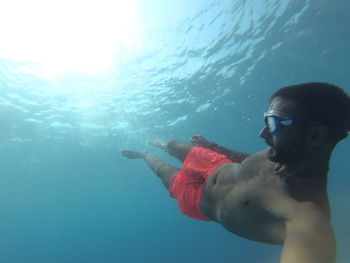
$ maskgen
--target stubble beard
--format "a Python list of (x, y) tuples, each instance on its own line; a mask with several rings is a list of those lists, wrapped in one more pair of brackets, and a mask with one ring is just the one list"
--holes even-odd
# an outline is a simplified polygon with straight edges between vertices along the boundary
[(301, 146), (303, 145), (299, 145), (296, 147), (290, 147), (289, 150), (286, 146), (286, 149), (281, 149), (270, 146), (267, 153), (269, 160), (276, 163), (286, 164), (290, 164), (298, 162), (302, 158), (305, 147)]

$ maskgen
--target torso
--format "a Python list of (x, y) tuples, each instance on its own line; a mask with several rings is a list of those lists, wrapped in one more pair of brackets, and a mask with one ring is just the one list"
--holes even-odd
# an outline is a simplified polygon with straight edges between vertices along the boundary
[(230, 231), (245, 238), (266, 243), (274, 243), (279, 244), (283, 243), (285, 232), (285, 210), (290, 201), (295, 202), (304, 202), (308, 201), (313, 202), (328, 214), (329, 212), (328, 200), (326, 190), (326, 184), (322, 182), (317, 188), (310, 184), (306, 183), (307, 190), (305, 187), (305, 180), (289, 180), (282, 176), (276, 174), (276, 164), (268, 160), (264, 151), (250, 156), (244, 160), (241, 164), (235, 163), (231, 163), (225, 164), (220, 167), (211, 175), (206, 183), (201, 202), (201, 209), (204, 214), (213, 220), (221, 224)]

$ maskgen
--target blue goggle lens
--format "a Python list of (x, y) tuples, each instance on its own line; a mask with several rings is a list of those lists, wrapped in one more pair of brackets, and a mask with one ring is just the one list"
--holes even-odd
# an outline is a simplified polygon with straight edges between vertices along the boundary
[(264, 117), (266, 126), (268, 127), (270, 133), (275, 133), (280, 127), (294, 125), (292, 124), (296, 121), (289, 117), (287, 117), (281, 118), (277, 116), (273, 115), (269, 115), (265, 114)]
[(276, 119), (272, 116), (266, 116), (265, 119), (266, 125), (268, 128), (270, 133), (272, 133), (276, 131), (277, 129), (277, 124)]

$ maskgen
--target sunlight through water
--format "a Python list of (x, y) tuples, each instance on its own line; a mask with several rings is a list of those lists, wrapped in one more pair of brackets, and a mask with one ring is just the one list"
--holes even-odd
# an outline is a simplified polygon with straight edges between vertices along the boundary
[[(281, 50), (291, 41), (302, 37), (308, 33), (296, 29), (298, 22), (309, 9), (311, 1), (307, 1), (302, 5), (296, 5), (286, 1), (268, 0), (264, 5), (259, 1), (209, 1), (180, 1), (143, 0), (121, 1), (112, 0), (90, 1), (74, 1), (14, 0), (0, 3), (0, 28), (2, 35), (0, 46), (0, 70), (1, 93), (0, 103), (13, 117), (6, 122), (10, 132), (7, 139), (60, 140), (66, 136), (76, 137), (80, 141), (82, 137), (101, 138), (125, 135), (144, 141), (144, 137), (160, 134), (189, 122), (196, 116), (213, 116), (224, 109), (237, 110), (242, 100), (238, 95), (243, 91), (254, 72), (264, 66), (265, 60)], [(245, 124), (254, 123), (254, 118), (245, 112), (237, 118)], [(21, 125), (33, 131), (25, 135), (18, 133)], [(231, 96), (236, 99), (223, 103), (219, 101)]]
[[(40, 73), (39, 69), (50, 75), (56, 75), (65, 71), (74, 71), (86, 73), (101, 73), (112, 68), (115, 59), (120, 55), (120, 48), (133, 46), (137, 42), (134, 38), (140, 25), (138, 5), (134, 0), (122, 1), (106, 0), (80, 1), (63, 0), (57, 1), (35, 0), (28, 1), (22, 0), (14, 0), (10, 1), (2, 1), (0, 12), (0, 29), (2, 36), (0, 44), (0, 56), (10, 59), (39, 63), (38, 74)], [(31, 72), (36, 73), (32, 68)]]

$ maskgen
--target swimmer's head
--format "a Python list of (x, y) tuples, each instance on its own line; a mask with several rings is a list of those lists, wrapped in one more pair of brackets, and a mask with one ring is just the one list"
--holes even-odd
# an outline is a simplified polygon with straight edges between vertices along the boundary
[(313, 82), (311, 83), (305, 83), (297, 85), (289, 86), (280, 89), (271, 96), (270, 101), (271, 102), (276, 98), (293, 101), (296, 106), (292, 117), (320, 123), (330, 129), (329, 135), (335, 143), (347, 136), (350, 129), (350, 97), (344, 90), (337, 86), (327, 83)]

